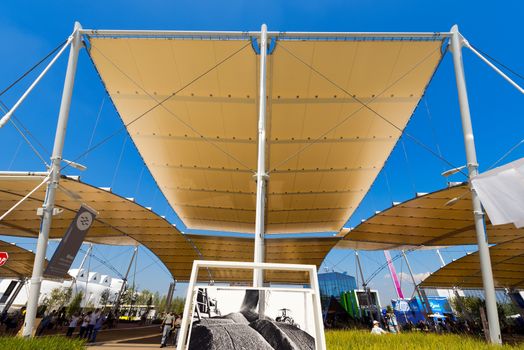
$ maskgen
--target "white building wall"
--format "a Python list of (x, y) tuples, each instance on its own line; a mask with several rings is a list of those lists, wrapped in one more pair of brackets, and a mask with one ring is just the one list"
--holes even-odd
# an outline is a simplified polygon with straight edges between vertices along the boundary
[[(84, 296), (81, 306), (85, 306), (91, 304), (95, 307), (99, 307), (101, 296), (104, 290), (110, 289), (110, 300), (115, 300), (123, 283), (123, 279), (114, 278), (108, 275), (103, 275), (97, 272), (91, 272), (88, 274), (85, 270), (72, 269), (68, 273), (73, 277), (78, 275), (76, 282), (70, 280), (61, 282), (46, 280), (42, 280), (41, 292), (39, 302), (40, 304), (49, 295), (53, 289), (63, 287), (72, 287), (73, 290), (72, 295), (82, 292)], [(29, 291), (29, 281), (27, 281), (14, 301), (13, 307), (18, 308), (25, 305), (27, 302)], [(0, 279), (0, 295), (4, 294), (12, 279)]]

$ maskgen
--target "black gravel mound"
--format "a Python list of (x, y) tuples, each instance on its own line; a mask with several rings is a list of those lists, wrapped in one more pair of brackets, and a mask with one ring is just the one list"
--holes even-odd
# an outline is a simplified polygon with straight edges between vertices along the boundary
[(231, 313), (226, 315), (221, 318), (226, 319), (233, 321), (234, 323), (241, 324), (249, 324), (249, 322), (243, 314), (239, 312), (235, 312), (237, 313)]
[(240, 324), (216, 324), (214, 325), (195, 325), (193, 328), (189, 345), (189, 350), (274, 350), (263, 337), (248, 325)]
[(263, 336), (268, 343), (276, 350), (314, 350), (315, 346), (315, 340), (307, 333), (294, 326), (284, 323), (277, 322), (265, 319), (261, 319), (250, 323), (250, 326)]
[(200, 325), (206, 326), (210, 326), (226, 324), (233, 324), (237, 323), (235, 321), (231, 319), (221, 318), (204, 318), (199, 321), (195, 322), (195, 325), (199, 324)]

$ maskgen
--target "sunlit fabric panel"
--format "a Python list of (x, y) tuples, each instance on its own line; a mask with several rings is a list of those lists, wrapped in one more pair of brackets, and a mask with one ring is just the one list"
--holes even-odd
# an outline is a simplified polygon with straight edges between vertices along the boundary
[[(328, 232), (340, 230), (358, 205), (383, 166), (416, 107), (441, 59), (442, 38), (391, 40), (292, 40), (283, 34), (272, 44), (267, 63), (267, 160), (268, 174), (266, 233)], [(188, 228), (249, 233), (254, 233), (256, 188), (253, 176), (256, 171), (259, 73), (259, 57), (254, 49), (256, 42), (246, 39), (159, 37), (155, 38), (111, 37), (94, 35), (89, 36), (89, 52), (103, 83), (138, 150), (166, 198)]]

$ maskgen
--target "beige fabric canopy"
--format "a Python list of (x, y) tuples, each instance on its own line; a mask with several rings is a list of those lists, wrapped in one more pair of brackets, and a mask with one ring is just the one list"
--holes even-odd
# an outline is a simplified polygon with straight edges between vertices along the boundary
[[(340, 238), (271, 238), (266, 240), (266, 251), (265, 262), (276, 263), (310, 264), (315, 265), (319, 268), (325, 257)], [(202, 255), (207, 260), (249, 261), (253, 261), (254, 242), (253, 238), (242, 238), (198, 235), (187, 235), (198, 249)], [(210, 277), (205, 270), (200, 272), (199, 278), (203, 280), (210, 279), (217, 280), (252, 282), (252, 272), (248, 270), (210, 270)], [(307, 274), (302, 272), (268, 271), (264, 280), (273, 282), (296, 283), (305, 283), (309, 281)], [(174, 268), (178, 270), (178, 275), (191, 275), (192, 262), (184, 261), (176, 254), (167, 259), (174, 262)]]
[[(338, 232), (356, 208), (380, 171), (406, 125), (441, 59), (442, 38), (437, 35), (421, 40), (410, 38), (398, 40), (380, 38), (351, 40), (293, 40), (279, 35), (273, 51), (268, 57), (267, 78), (267, 161), (269, 173), (266, 233)], [(255, 184), (252, 177), (256, 169), (257, 141), (259, 58), (252, 47), (251, 38), (226, 39), (220, 38), (157, 37), (105, 36), (94, 33), (88, 35), (91, 57), (110, 96), (140, 153), (164, 195), (188, 228), (253, 233), (255, 218)]]
[[(472, 210), (471, 197), (467, 185), (460, 185), (417, 197), (389, 208), (375, 215), (348, 232), (344, 237), (344, 241), (390, 244), (392, 249), (401, 249), (407, 246), (430, 246), (469, 245), (477, 242)], [(493, 226), (486, 218), (486, 227), (489, 243), (494, 244), (504, 242), (524, 235), (524, 229), (516, 229), (512, 224)], [(452, 205), (447, 206), (444, 204), (455, 198), (461, 198)]]
[[(513, 288), (520, 289), (524, 288), (524, 239), (520, 238), (493, 246), (489, 249), (494, 280), (496, 288)], [(436, 287), (449, 288), (453, 287), (468, 288), (483, 288), (482, 274), (479, 267), (480, 265), (479, 255), (477, 251), (476, 253), (465, 256), (449, 264), (438, 270), (426, 278), (421, 284), (422, 287)]]
[[(10, 243), (0, 240), (0, 252), (8, 252), (9, 257), (8, 261), (2, 266), (0, 266), (0, 278), (21, 278), (30, 277), (32, 273), (33, 264), (35, 256), (33, 252), (20, 247)], [(48, 261), (45, 261), (46, 266)]]
[[(166, 220), (152, 211), (128, 199), (119, 196), (107, 190), (88, 185), (72, 178), (62, 177), (59, 190), (56, 195), (56, 207), (64, 210), (59, 214), (54, 216), (50, 233), (50, 238), (58, 239), (62, 237), (81, 204), (85, 204), (98, 211), (96, 220), (85, 239), (90, 242), (115, 245), (131, 245), (140, 243), (150, 250), (162, 261), (177, 280), (184, 281), (189, 279), (193, 262), (195, 259), (206, 260), (253, 261), (253, 239), (228, 237), (195, 235), (184, 235)], [(318, 268), (326, 255), (341, 238), (320, 238), (270, 239), (266, 240), (266, 262), (315, 264)], [(37, 208), (41, 207), (45, 194), (45, 186), (43, 186), (0, 222), (0, 235), (31, 237), (37, 237), (40, 225), (40, 218), (36, 214)], [(0, 176), (0, 212), (4, 212), (26, 195), (44, 179), (40, 176)], [(251, 271), (212, 271), (211, 275), (201, 275), (202, 279), (220, 281), (252, 281)], [(266, 274), (266, 281), (271, 282), (280, 281), (300, 283), (308, 279), (303, 274), (275, 273)]]

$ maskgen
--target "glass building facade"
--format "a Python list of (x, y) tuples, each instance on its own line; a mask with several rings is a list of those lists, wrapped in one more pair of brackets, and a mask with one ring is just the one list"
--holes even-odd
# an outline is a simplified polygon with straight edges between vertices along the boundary
[(322, 299), (329, 299), (333, 297), (339, 300), (342, 293), (357, 289), (356, 279), (352, 276), (344, 273), (334, 272), (324, 273), (318, 274), (318, 279), (321, 296)]

